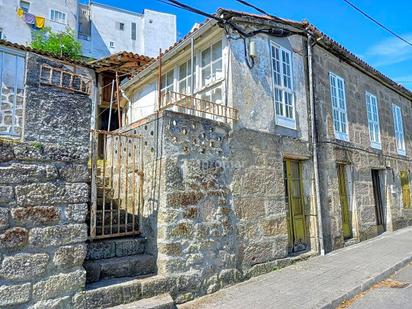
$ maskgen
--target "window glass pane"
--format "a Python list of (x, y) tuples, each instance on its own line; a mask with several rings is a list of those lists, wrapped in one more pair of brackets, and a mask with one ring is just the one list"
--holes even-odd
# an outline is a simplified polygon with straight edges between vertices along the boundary
[(274, 71), (274, 81), (275, 85), (281, 86), (281, 80), (279, 63), (280, 62), (273, 58), (272, 63)]
[(282, 91), (279, 89), (275, 89), (275, 95), (276, 111), (277, 115), (283, 115)]
[[(10, 89), (11, 91), (15, 91), (14, 90), (16, 75), (16, 56), (8, 53), (4, 53), (4, 60), (2, 76), (2, 85), (3, 89)], [(2, 92), (4, 95), (5, 91), (3, 90)]]
[(403, 130), (402, 116), (401, 112), (400, 107), (395, 105), (394, 107), (393, 105), (394, 122), (395, 132), (397, 147), (398, 151), (405, 151), (404, 133)]
[(21, 132), (22, 118), (22, 113), (24, 94), (24, 80), (25, 58), (20, 56), (5, 52), (0, 51), (0, 84), (1, 88), (0, 90), (1, 94), (0, 109), (0, 123), (2, 123), (0, 130), (0, 134), (18, 134)]
[(212, 51), (212, 61), (215, 61), (222, 58), (222, 43), (220, 40), (219, 42), (214, 45), (213, 44)]
[(136, 40), (136, 23), (132, 22), (131, 25), (131, 38), (132, 40)]
[(216, 87), (218, 88), (213, 89), (212, 94), (212, 101), (216, 103), (221, 104), (222, 102), (222, 91), (221, 87)]
[(19, 57), (18, 55), (17, 60), (17, 70), (16, 74), (17, 82), (17, 94), (19, 95), (23, 95), (24, 83), (24, 63), (25, 61), (23, 57)]
[(186, 63), (185, 63), (181, 65), (180, 64), (179, 71), (179, 79), (181, 80), (187, 76), (186, 65)]
[(223, 78), (222, 65), (222, 60), (218, 60), (220, 61), (215, 62), (212, 67), (213, 80), (217, 80)]
[(285, 52), (287, 51), (282, 51), (283, 69), (283, 83), (284, 87), (291, 89), (291, 83), (290, 64), (290, 58), (289, 53)]
[(293, 108), (292, 95), (291, 93), (286, 93), (285, 91), (285, 104), (286, 112), (285, 116), (289, 118), (294, 118), (293, 112)]
[(333, 115), (334, 122), (335, 132), (340, 133), (347, 133), (346, 108), (346, 103), (344, 93), (344, 83), (342, 79), (334, 75), (330, 74), (331, 99), (332, 103)]
[(202, 52), (202, 67), (205, 67), (206, 65), (210, 64), (211, 60), (211, 53), (210, 48), (207, 49)]
[(173, 82), (173, 70), (171, 70), (171, 71), (167, 73), (167, 85), (171, 85)]
[(186, 81), (187, 81), (185, 78), (184, 80), (179, 82), (179, 91), (182, 93), (187, 93), (188, 84), (187, 86)]
[(29, 12), (30, 4), (29, 2), (24, 1), (20, 1), (20, 6), (23, 10), (23, 11), (27, 13)]
[(333, 110), (334, 126), (336, 131), (339, 132), (340, 132), (339, 117), (339, 112), (337, 110)]
[(161, 89), (165, 88), (166, 84), (166, 75), (163, 75), (161, 78)]
[(211, 82), (211, 67), (209, 66), (202, 69), (202, 86), (204, 86)]
[(292, 86), (291, 57), (291, 53), (283, 48), (277, 46), (271, 45), (272, 59), (272, 67), (274, 88), (275, 110), (277, 116), (288, 118), (293, 120), (295, 116), (294, 102)]

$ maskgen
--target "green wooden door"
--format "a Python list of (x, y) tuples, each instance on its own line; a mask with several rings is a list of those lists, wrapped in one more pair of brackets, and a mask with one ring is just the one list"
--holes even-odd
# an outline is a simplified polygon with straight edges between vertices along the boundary
[(403, 207), (406, 208), (411, 208), (410, 191), (409, 180), (409, 176), (407, 171), (400, 171), (400, 177), (402, 190), (403, 202)]
[(305, 250), (307, 246), (306, 241), (305, 224), (305, 220), (302, 185), (301, 180), (301, 163), (296, 160), (287, 160), (284, 162), (285, 178), (285, 184), (286, 200), (288, 207), (288, 224), (289, 246), (289, 251), (296, 251)]
[(339, 187), (339, 192), (341, 209), (342, 217), (342, 223), (343, 235), (345, 239), (352, 238), (352, 233), (351, 218), (348, 199), (346, 185), (345, 169), (345, 165), (342, 164), (338, 164), (337, 167)]

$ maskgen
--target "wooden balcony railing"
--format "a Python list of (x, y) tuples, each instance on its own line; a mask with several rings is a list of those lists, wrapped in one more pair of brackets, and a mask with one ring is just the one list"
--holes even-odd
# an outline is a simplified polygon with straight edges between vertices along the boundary
[(184, 94), (170, 91), (165, 93), (161, 96), (160, 110), (170, 109), (177, 106), (177, 111), (189, 114), (193, 114), (198, 116), (202, 116), (202, 114), (213, 116), (212, 119), (219, 120), (224, 120), (228, 119), (233, 120), (238, 120), (239, 116), (237, 109), (191, 96)]

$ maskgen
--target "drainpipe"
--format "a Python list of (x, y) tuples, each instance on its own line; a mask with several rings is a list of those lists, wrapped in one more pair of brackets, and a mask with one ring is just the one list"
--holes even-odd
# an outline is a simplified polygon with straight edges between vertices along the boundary
[(311, 41), (312, 37), (308, 32), (307, 37), (308, 68), (309, 90), (309, 101), (311, 109), (311, 131), (312, 135), (313, 155), (314, 176), (315, 184), (316, 203), (317, 215), (318, 231), (319, 253), (321, 256), (325, 255), (324, 243), (323, 230), (323, 224), (321, 206), (320, 198), (319, 179), (319, 170), (317, 152), (317, 132), (315, 116), (315, 107), (313, 77), (312, 49), (316, 42), (312, 45)]
[(194, 55), (194, 39), (192, 36), (191, 41), (191, 69), (190, 67), (191, 73), (191, 80), (190, 91), (190, 95), (193, 96), (194, 94), (194, 69), (195, 71), (194, 60), (195, 56)]

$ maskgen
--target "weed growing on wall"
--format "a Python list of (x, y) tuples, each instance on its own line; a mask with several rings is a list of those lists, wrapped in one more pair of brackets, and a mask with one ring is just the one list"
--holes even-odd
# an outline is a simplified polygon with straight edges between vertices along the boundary
[(77, 60), (81, 58), (81, 44), (76, 40), (75, 35), (73, 30), (67, 29), (63, 32), (53, 32), (50, 27), (45, 27), (44, 29), (37, 31), (33, 32), (33, 39), (31, 45), (32, 48), (43, 51), (48, 52), (54, 55), (59, 56), (67, 57), (71, 59)]

